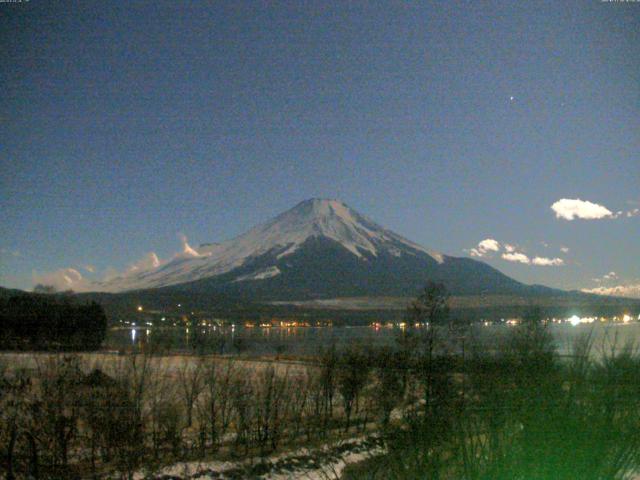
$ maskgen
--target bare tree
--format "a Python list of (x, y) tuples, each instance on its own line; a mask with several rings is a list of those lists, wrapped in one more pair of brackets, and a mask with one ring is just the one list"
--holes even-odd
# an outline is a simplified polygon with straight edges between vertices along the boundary
[(151, 352), (146, 352), (142, 354), (130, 354), (117, 366), (116, 377), (121, 393), (118, 397), (109, 399), (106, 431), (108, 448), (114, 452), (116, 465), (122, 476), (131, 480), (135, 472), (146, 460), (145, 431), (147, 420), (145, 413), (145, 402), (149, 393), (149, 388), (152, 376), (151, 359)]
[(308, 442), (315, 436), (319, 435), (326, 436), (326, 432), (329, 423), (328, 414), (326, 388), (325, 377), (321, 371), (315, 371), (307, 373), (306, 388), (308, 391), (307, 396), (308, 398), (302, 406), (303, 410), (301, 414), (304, 422), (305, 431)]
[(98, 463), (100, 459), (104, 462), (108, 460), (107, 447), (105, 440), (105, 431), (108, 426), (110, 399), (121, 394), (116, 381), (107, 375), (100, 368), (96, 368), (84, 378), (78, 390), (78, 401), (80, 405), (81, 434), (88, 445), (92, 478), (97, 478)]
[(257, 442), (263, 455), (268, 447), (275, 449), (282, 433), (283, 425), (289, 407), (288, 374), (287, 372), (281, 375), (277, 374), (276, 369), (271, 365), (257, 375), (255, 393), (255, 404), (256, 430)]
[(67, 356), (52, 356), (39, 365), (38, 372), (38, 377), (42, 400), (41, 406), (42, 410), (41, 420), (43, 423), (41, 427), (49, 445), (54, 467), (62, 472), (67, 472), (69, 464), (69, 452), (78, 432), (78, 422), (80, 414), (80, 405), (78, 401), (79, 388), (82, 377), (78, 355), (69, 355)]
[(22, 422), (27, 412), (26, 398), (27, 392), (31, 387), (31, 382), (28, 376), (22, 372), (12, 375), (7, 372), (3, 364), (0, 368), (0, 442), (5, 473), (6, 480), (15, 480), (15, 453), (17, 441), (22, 429)]
[[(406, 313), (408, 328), (407, 336), (410, 336), (420, 332), (417, 336), (419, 346), (421, 347), (429, 360), (433, 358), (437, 337), (437, 332), (436, 327), (441, 326), (447, 321), (449, 314), (449, 308), (448, 304), (449, 296), (446, 287), (442, 284), (432, 282), (428, 282), (422, 291), (409, 305)], [(420, 328), (417, 332), (413, 327), (417, 324)]]
[[(204, 394), (197, 404), (197, 410), (200, 421), (201, 427), (207, 429), (212, 448), (216, 450), (220, 441), (228, 430), (232, 411), (230, 397), (230, 390), (233, 385), (236, 370), (234, 361), (228, 359), (222, 366), (218, 359), (209, 359), (204, 365), (202, 377)], [(206, 443), (206, 439), (202, 443)]]
[(380, 412), (382, 416), (382, 423), (384, 427), (388, 426), (393, 409), (401, 403), (404, 396), (405, 380), (402, 374), (406, 367), (399, 362), (404, 358), (399, 356), (391, 348), (383, 348), (376, 353), (374, 362), (376, 370), (376, 384), (374, 394)]
[(254, 403), (253, 398), (254, 392), (250, 374), (243, 368), (234, 376), (230, 391), (230, 399), (234, 415), (233, 420), (236, 432), (235, 438), (236, 454), (242, 446), (246, 455), (250, 447), (253, 424), (254, 412)]
[(189, 429), (192, 425), (194, 403), (203, 388), (203, 357), (197, 357), (195, 364), (185, 361), (178, 371), (178, 381), (185, 409), (187, 426)]
[(342, 352), (339, 358), (337, 372), (337, 385), (343, 401), (343, 405), (345, 416), (345, 431), (349, 431), (351, 417), (355, 406), (357, 412), (358, 404), (358, 399), (361, 392), (367, 383), (370, 369), (370, 365), (366, 356), (362, 350), (357, 347), (351, 347)]
[(165, 423), (169, 420), (175, 425), (175, 419), (169, 415), (173, 408), (174, 400), (177, 396), (175, 383), (168, 373), (167, 369), (161, 366), (151, 369), (149, 376), (149, 393), (147, 402), (148, 414), (147, 426), (152, 446), (154, 459), (159, 462), (161, 455), (161, 450), (169, 438), (172, 450), (176, 450), (175, 442), (171, 441), (173, 437), (172, 432), (167, 432), (167, 427)]
[(295, 438), (299, 437), (304, 421), (310, 399), (312, 397), (311, 392), (314, 387), (314, 382), (316, 382), (316, 377), (307, 370), (301, 375), (291, 378), (289, 410), (289, 423), (291, 430), (291, 436)]
[(320, 357), (321, 371), (319, 381), (323, 396), (317, 399), (322, 410), (321, 415), (324, 421), (322, 427), (325, 434), (333, 415), (333, 403), (336, 387), (336, 381), (338, 361), (338, 357), (335, 345), (334, 343), (326, 350), (321, 352)]

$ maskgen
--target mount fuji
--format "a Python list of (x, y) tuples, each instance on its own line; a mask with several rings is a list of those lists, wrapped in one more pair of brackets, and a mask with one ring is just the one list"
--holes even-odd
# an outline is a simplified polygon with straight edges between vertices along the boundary
[(271, 220), (254, 228), (234, 239), (218, 244), (204, 244), (194, 249), (184, 241), (183, 252), (164, 264), (155, 257), (146, 266), (103, 282), (96, 282), (90, 287), (92, 291), (117, 292), (157, 289), (188, 293), (220, 293), (261, 300), (298, 300), (358, 296), (383, 296), (412, 295), (429, 280), (443, 282), (454, 295), (509, 294), (527, 295), (560, 292), (546, 287), (525, 285), (503, 274), (489, 265), (472, 259), (453, 257), (427, 249), (381, 226), (338, 200), (312, 199), (302, 202)]

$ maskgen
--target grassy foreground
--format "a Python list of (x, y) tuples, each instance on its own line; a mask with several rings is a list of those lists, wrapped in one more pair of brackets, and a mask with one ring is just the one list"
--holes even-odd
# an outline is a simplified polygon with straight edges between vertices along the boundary
[(472, 350), (457, 368), (453, 358), (438, 357), (426, 365), (421, 377), (425, 383), (422, 407), (385, 430), (384, 436), (388, 454), (348, 468), (343, 478), (351, 479), (415, 479), (513, 480), (632, 479), (640, 470), (640, 357), (633, 345), (616, 345), (615, 339), (611, 339), (597, 359), (592, 354), (594, 346), (589, 333), (577, 341), (569, 358), (559, 358), (554, 350), (552, 340), (544, 325), (535, 320), (518, 327), (492, 354)]

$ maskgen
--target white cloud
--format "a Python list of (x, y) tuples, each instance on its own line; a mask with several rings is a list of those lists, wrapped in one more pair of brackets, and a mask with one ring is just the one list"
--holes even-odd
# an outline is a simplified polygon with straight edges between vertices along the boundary
[(488, 238), (478, 243), (477, 247), (473, 248), (469, 250), (470, 255), (476, 257), (484, 257), (488, 256), (492, 252), (496, 252), (500, 250), (500, 243), (494, 239)]
[(182, 245), (182, 251), (176, 254), (173, 258), (191, 258), (211, 256), (211, 253), (201, 253), (189, 245), (187, 238), (183, 233), (179, 235)]
[(629, 218), (636, 216), (640, 216), (640, 208), (636, 208), (627, 212), (626, 211), (626, 216)]
[(501, 248), (499, 242), (494, 239), (485, 239), (478, 244), (478, 248), (479, 248), (486, 251), (497, 251)]
[[(84, 278), (80, 272), (74, 268), (63, 268), (52, 272), (40, 273), (34, 272), (32, 275), (32, 281), (33, 285), (41, 284), (49, 286), (53, 286), (56, 290), (62, 291), (71, 289), (77, 292), (86, 291), (91, 291), (95, 285), (90, 279)], [(108, 268), (102, 277), (102, 281), (107, 281), (116, 277), (124, 277), (148, 270), (156, 268), (162, 264), (155, 252), (150, 252), (141, 259), (129, 265), (124, 272), (119, 272), (112, 268)], [(81, 267), (91, 273), (95, 273), (95, 268), (91, 265), (85, 265)]]
[(565, 246), (561, 246), (560, 249), (560, 251), (564, 253), (568, 253), (570, 250), (569, 248)]
[(482, 250), (487, 251), (497, 252), (500, 248), (500, 243), (492, 238), (488, 238), (478, 243), (478, 248)]
[[(95, 282), (84, 278), (79, 271), (73, 268), (64, 268), (55, 271), (41, 274), (34, 272), (32, 276), (33, 285), (41, 284), (54, 286), (57, 290), (89, 291), (96, 286)], [(118, 277), (126, 277), (155, 269), (166, 263), (168, 260), (161, 260), (154, 251), (148, 253), (139, 260), (127, 266), (124, 271), (118, 271), (111, 267), (107, 268), (102, 277), (98, 282), (106, 282)], [(182, 249), (172, 257), (174, 259), (210, 256), (210, 253), (201, 254), (197, 250), (190, 246), (186, 236), (181, 234), (180, 237), (182, 245)], [(95, 266), (87, 264), (82, 266), (83, 269), (91, 273), (95, 273)]]
[(565, 264), (563, 259), (559, 258), (536, 257), (531, 260), (532, 265), (545, 266), (562, 266)]
[(86, 291), (88, 288), (88, 282), (86, 281), (78, 270), (71, 268), (64, 268), (53, 272), (38, 274), (37, 272), (33, 272), (32, 277), (33, 286), (40, 284), (48, 286), (52, 286), (59, 291), (71, 290), (78, 291)]
[(614, 218), (617, 216), (604, 206), (594, 203), (588, 201), (584, 201), (580, 199), (568, 199), (564, 198), (555, 202), (550, 208), (556, 213), (556, 218), (568, 220), (570, 221), (577, 218), (582, 219), (591, 219)]
[(181, 252), (184, 256), (191, 257), (196, 257), (200, 256), (200, 254), (188, 244), (187, 237), (183, 234), (181, 234), (180, 237), (182, 244), (182, 252)]
[(156, 268), (160, 266), (161, 262), (155, 252), (148, 252), (143, 258), (132, 264), (128, 266), (126, 270), (122, 275), (127, 275)]
[(610, 287), (598, 287), (590, 289), (582, 289), (582, 292), (596, 294), (601, 295), (605, 295), (625, 297), (634, 298), (640, 298), (640, 284), (630, 284), (626, 285), (621, 285)]
[(617, 272), (611, 271), (606, 274), (605, 274), (601, 277), (592, 279), (594, 282), (599, 283), (610, 281), (619, 279), (618, 278)]
[[(90, 291), (96, 288), (97, 283), (107, 282), (119, 277), (125, 278), (131, 276), (156, 269), (171, 260), (161, 260), (154, 251), (149, 252), (140, 259), (128, 265), (123, 271), (119, 271), (111, 267), (107, 268), (101, 278), (95, 281), (84, 278), (78, 270), (74, 268), (65, 268), (46, 273), (41, 273), (33, 272), (32, 277), (33, 285), (41, 284), (53, 286), (58, 290)], [(212, 255), (209, 253), (201, 254), (197, 250), (190, 246), (185, 235), (180, 234), (180, 238), (182, 245), (181, 251), (177, 252), (171, 259), (203, 257)], [(95, 266), (87, 264), (81, 267), (88, 272), (95, 273)], [(0, 252), (4, 253), (5, 249), (0, 249)]]
[[(168, 260), (161, 260), (155, 252), (149, 252), (140, 260), (128, 266), (124, 273), (119, 273), (110, 268), (103, 279), (106, 281), (118, 276), (127, 276), (133, 274), (155, 269), (166, 263)], [(184, 258), (191, 258), (207, 256), (211, 254), (201, 254), (194, 248), (189, 245), (187, 237), (183, 234), (179, 235), (181, 243), (181, 250), (171, 257), (175, 259)]]
[(478, 246), (469, 250), (470, 255), (476, 257), (487, 257), (494, 252), (500, 252), (503, 248), (502, 259), (510, 262), (519, 263), (527, 265), (548, 266), (561, 266), (566, 264), (562, 258), (551, 258), (535, 256), (531, 258), (526, 254), (520, 251), (518, 247), (512, 244), (506, 243), (502, 244), (494, 239), (486, 239), (478, 243)]
[(526, 264), (530, 264), (530, 260), (528, 256), (522, 253), (516, 252), (512, 252), (514, 253), (503, 253), (502, 256), (503, 259), (512, 262), (514, 262)]

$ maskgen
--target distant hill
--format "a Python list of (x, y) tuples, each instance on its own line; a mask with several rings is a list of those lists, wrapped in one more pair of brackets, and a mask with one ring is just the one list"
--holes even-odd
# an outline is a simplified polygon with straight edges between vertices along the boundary
[(7, 299), (13, 296), (20, 295), (28, 295), (31, 293), (22, 290), (16, 289), (11, 289), (3, 287), (0, 287), (0, 299)]

